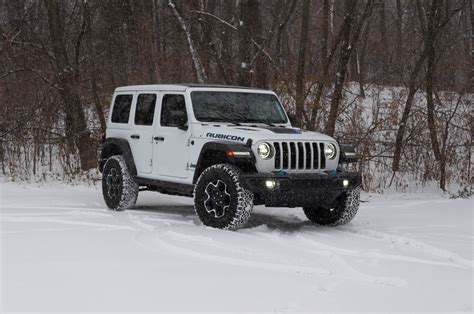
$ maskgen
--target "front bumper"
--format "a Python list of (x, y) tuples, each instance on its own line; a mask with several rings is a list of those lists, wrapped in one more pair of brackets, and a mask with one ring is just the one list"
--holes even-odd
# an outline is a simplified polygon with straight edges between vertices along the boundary
[[(334, 203), (338, 196), (347, 191), (353, 190), (361, 185), (361, 177), (360, 173), (348, 172), (339, 172), (335, 173), (329, 172), (321, 173), (294, 173), (276, 174), (272, 173), (246, 174), (241, 175), (242, 183), (244, 187), (254, 193), (258, 204), (263, 204), (269, 207), (297, 207), (317, 205), (329, 206)], [(267, 180), (274, 180), (276, 183), (276, 187), (272, 189), (267, 188), (265, 184)]]

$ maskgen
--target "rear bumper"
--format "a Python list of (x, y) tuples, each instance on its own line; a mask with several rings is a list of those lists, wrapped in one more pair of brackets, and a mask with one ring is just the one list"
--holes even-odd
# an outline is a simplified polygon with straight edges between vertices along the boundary
[[(343, 193), (354, 189), (360, 186), (361, 182), (361, 177), (360, 173), (348, 172), (339, 172), (335, 174), (331, 173), (309, 173), (287, 174), (282, 175), (269, 173), (265, 174), (245, 174), (241, 176), (244, 187), (254, 193), (261, 203), (269, 207), (294, 207), (309, 206), (318, 204), (323, 205), (328, 205), (333, 204), (337, 197)], [(266, 180), (274, 180), (277, 186), (273, 189), (267, 188), (265, 184)]]

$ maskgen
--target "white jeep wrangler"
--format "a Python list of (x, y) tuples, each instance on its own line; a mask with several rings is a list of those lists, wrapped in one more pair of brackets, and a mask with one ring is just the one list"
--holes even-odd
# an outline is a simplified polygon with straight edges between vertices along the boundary
[(309, 220), (318, 224), (335, 226), (347, 223), (354, 217), (358, 209), (361, 178), (359, 173), (345, 172), (339, 165), (345, 162), (353, 162), (357, 160), (354, 150), (349, 146), (342, 146), (333, 138), (319, 133), (293, 128), (276, 94), (271, 91), (225, 86), (189, 85), (150, 85), (119, 87), (114, 92), (107, 128), (99, 163), (99, 168), (103, 175), (102, 186), (105, 203), (111, 210), (123, 210), (135, 205), (139, 191), (148, 190), (170, 194), (194, 197), (195, 210), (203, 224), (213, 227), (234, 230), (244, 226), (248, 221), (254, 205), (264, 205), (268, 207), (302, 207)]

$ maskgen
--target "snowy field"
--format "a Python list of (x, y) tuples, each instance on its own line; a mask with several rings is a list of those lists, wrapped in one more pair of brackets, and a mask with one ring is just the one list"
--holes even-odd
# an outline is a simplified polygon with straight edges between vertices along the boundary
[(317, 227), (306, 221), (301, 209), (280, 209), (256, 208), (249, 227), (234, 233), (203, 227), (196, 218), (190, 199), (147, 192), (141, 193), (136, 209), (120, 212), (106, 211), (99, 187), (71, 186), (56, 184), (39, 187), (0, 182), (1, 204), (1, 287), (0, 312), (17, 311), (130, 311), (256, 311), (279, 312), (307, 311), (438, 312), (473, 312), (473, 200), (453, 199), (428, 194), (408, 195), (364, 195), (359, 213), (351, 224), (336, 228)]

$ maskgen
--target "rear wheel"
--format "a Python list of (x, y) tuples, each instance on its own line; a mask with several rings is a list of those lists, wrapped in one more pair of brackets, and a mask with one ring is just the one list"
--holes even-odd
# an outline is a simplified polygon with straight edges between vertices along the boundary
[(240, 183), (240, 170), (233, 166), (226, 164), (218, 164), (205, 169), (196, 183), (194, 193), (195, 211), (203, 224), (211, 227), (231, 230), (235, 230), (245, 226), (250, 217), (253, 206), (253, 194), (249, 191), (243, 188)]
[(104, 200), (109, 209), (120, 211), (132, 207), (136, 202), (138, 195), (139, 187), (130, 173), (123, 157), (124, 156), (116, 155), (109, 158), (105, 163), (102, 175), (102, 189)]
[(347, 224), (355, 217), (359, 207), (360, 193), (360, 189), (356, 187), (356, 189), (346, 192), (340, 195), (332, 206), (319, 206), (304, 207), (303, 210), (307, 218), (311, 221), (317, 224), (322, 225), (335, 226)]

